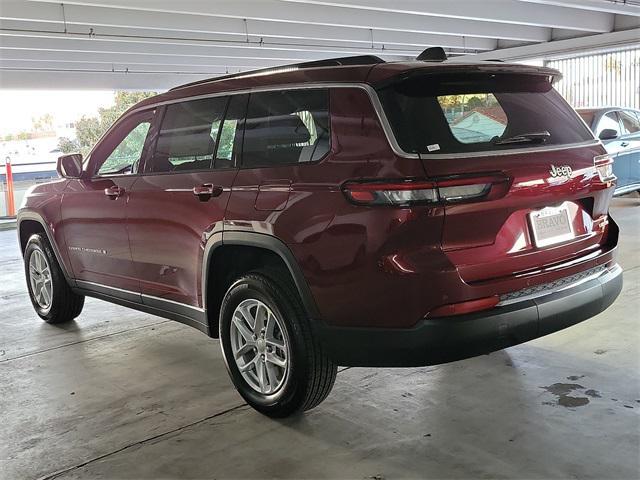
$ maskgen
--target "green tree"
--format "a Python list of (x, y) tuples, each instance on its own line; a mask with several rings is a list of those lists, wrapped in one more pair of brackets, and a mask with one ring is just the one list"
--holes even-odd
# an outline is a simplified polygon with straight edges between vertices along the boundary
[(140, 101), (156, 94), (155, 92), (135, 92), (119, 91), (115, 93), (114, 101), (114, 105), (106, 108), (100, 108), (97, 117), (90, 117), (84, 116), (75, 123), (76, 133), (76, 150), (86, 155), (94, 145), (119, 117), (129, 108)]
[(485, 101), (481, 98), (477, 96), (473, 96), (467, 99), (467, 108), (468, 110), (472, 110), (476, 108), (481, 107), (485, 105)]
[(79, 146), (76, 142), (66, 137), (61, 137), (58, 143), (58, 147), (61, 151), (61, 152), (66, 154), (69, 153), (75, 153), (79, 151)]
[(32, 117), (32, 133), (38, 133), (51, 132), (53, 129), (53, 116), (49, 113), (46, 114), (39, 117)]

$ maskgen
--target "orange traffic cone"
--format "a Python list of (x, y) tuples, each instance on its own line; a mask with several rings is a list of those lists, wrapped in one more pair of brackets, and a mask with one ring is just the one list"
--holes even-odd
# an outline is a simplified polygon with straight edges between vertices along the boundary
[(6, 177), (7, 189), (5, 193), (6, 197), (6, 216), (15, 216), (16, 212), (15, 211), (14, 195), (13, 180), (11, 163), (9, 158), (7, 158), (6, 163)]

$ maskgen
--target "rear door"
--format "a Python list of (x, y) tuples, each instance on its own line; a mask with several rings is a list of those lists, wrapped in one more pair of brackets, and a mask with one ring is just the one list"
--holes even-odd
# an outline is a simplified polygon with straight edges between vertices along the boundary
[[(292, 89), (251, 93), (249, 100), (243, 146), (241, 168), (236, 179), (227, 213), (233, 229), (249, 230), (276, 236), (286, 242), (291, 240), (291, 230), (286, 226), (293, 222), (298, 226), (308, 218), (324, 213), (326, 207), (309, 201), (310, 180), (313, 176), (314, 168), (330, 151), (329, 120), (329, 89)], [(307, 208), (291, 209), (287, 207), (307, 201)], [(301, 214), (306, 218), (295, 217)]]
[(247, 101), (246, 94), (230, 97), (214, 97), (170, 104), (165, 107), (152, 154), (144, 166), (144, 171), (132, 190), (129, 202), (128, 226), (136, 275), (140, 280), (144, 303), (153, 303), (155, 297), (197, 308), (202, 307), (201, 288), (201, 270), (204, 245), (210, 235), (221, 230), (230, 190), (237, 172), (236, 157), (241, 144), (242, 122)]
[(428, 177), (438, 180), (440, 198), (445, 204), (445, 218), (442, 239), (442, 247), (465, 281), (474, 282), (510, 275), (573, 259), (598, 249), (603, 241), (602, 223), (612, 191), (612, 182), (601, 181), (593, 159), (604, 152), (586, 126), (553, 88), (548, 75), (498, 73), (456, 74), (425, 75), (401, 81), (379, 92), (399, 143), (404, 151), (419, 153)]

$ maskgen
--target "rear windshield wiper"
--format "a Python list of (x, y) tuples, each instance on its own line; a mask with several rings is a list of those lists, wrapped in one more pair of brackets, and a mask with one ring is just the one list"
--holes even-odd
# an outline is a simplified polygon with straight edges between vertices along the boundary
[(495, 145), (503, 145), (519, 143), (532, 143), (536, 142), (543, 143), (547, 141), (552, 135), (547, 131), (542, 131), (540, 132), (534, 132), (521, 134), (510, 137), (504, 138), (497, 137), (491, 142)]

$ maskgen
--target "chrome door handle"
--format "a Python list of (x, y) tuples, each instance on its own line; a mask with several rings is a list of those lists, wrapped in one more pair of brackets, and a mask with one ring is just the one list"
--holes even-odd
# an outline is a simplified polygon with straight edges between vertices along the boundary
[(621, 147), (625, 147), (629, 146), (629, 142), (623, 142), (619, 145), (621, 145)]
[(116, 186), (112, 186), (112, 187), (105, 188), (104, 192), (106, 196), (112, 200), (114, 200), (121, 196), (125, 194), (125, 189), (121, 187)]
[(207, 201), (211, 198), (220, 196), (223, 192), (223, 187), (221, 186), (210, 184), (205, 184), (193, 187), (193, 194), (198, 197), (202, 201)]

